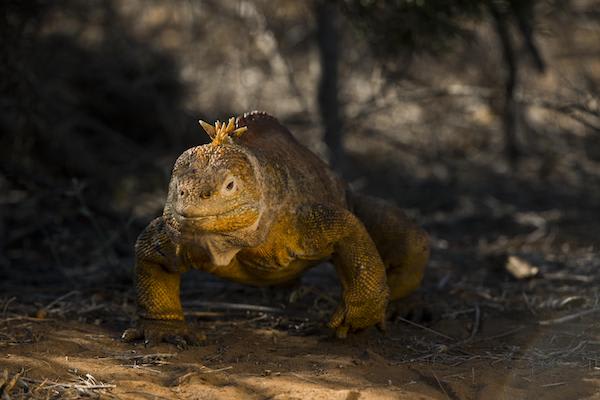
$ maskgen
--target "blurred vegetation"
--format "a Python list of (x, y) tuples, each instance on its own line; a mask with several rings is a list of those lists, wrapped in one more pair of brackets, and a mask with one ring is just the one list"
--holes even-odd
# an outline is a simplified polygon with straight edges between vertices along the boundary
[(545, 63), (535, 42), (534, 33), (534, 12), (541, 1), (531, 0), (454, 0), (441, 2), (424, 0), (384, 1), (344, 0), (343, 4), (347, 14), (363, 34), (376, 55), (385, 62), (387, 69), (393, 73), (410, 61), (414, 53), (427, 53), (434, 56), (450, 51), (455, 42), (474, 40), (480, 24), (485, 23), (487, 17), (493, 19), (498, 41), (498, 48), (502, 49), (505, 86), (503, 112), (503, 126), (505, 137), (505, 149), (507, 157), (513, 165), (518, 161), (520, 150), (516, 140), (520, 109), (515, 98), (518, 81), (519, 59), (508, 26), (511, 22), (515, 23), (525, 48), (539, 72), (545, 71)]
[(196, 125), (196, 119), (214, 120), (261, 108), (279, 117), (303, 142), (348, 178), (352, 186), (398, 203), (426, 225), (441, 256), (432, 266), (448, 266), (447, 242), (468, 246), (495, 243), (494, 252), (526, 251), (505, 238), (532, 228), (512, 216), (533, 213), (562, 234), (547, 238), (543, 252), (570, 242), (571, 249), (592, 242), (586, 222), (597, 212), (600, 189), (600, 108), (597, 95), (600, 82), (600, 36), (598, 0), (403, 1), (316, 0), (309, 2), (252, 0), (167, 2), (155, 0), (23, 1), (0, 2), (0, 170), (0, 243), (0, 280), (14, 279), (15, 268), (46, 282), (45, 271), (62, 280), (114, 276), (128, 279), (133, 240), (146, 222), (160, 213), (172, 162), (186, 148), (207, 141)]
[[(11, 265), (11, 257), (31, 265), (32, 270), (69, 271), (64, 265), (108, 263), (116, 266), (118, 253), (130, 255), (130, 243), (120, 246), (123, 231), (114, 224), (126, 226), (128, 217), (118, 208), (124, 190), (138, 190), (142, 184), (155, 186), (165, 181), (155, 159), (166, 149), (177, 152), (185, 143), (191, 118), (180, 108), (186, 90), (178, 78), (176, 61), (163, 52), (133, 37), (128, 30), (128, 21), (117, 14), (111, 2), (41, 1), (31, 2), (9, 1), (1, 3), (2, 24), (0, 101), (2, 105), (0, 150), (2, 182), (6, 197), (4, 224), (11, 229), (3, 241), (6, 268)], [(14, 273), (11, 267), (5, 274)]]
[(123, 172), (121, 168), (139, 161), (141, 151), (163, 146), (182, 146), (185, 136), (186, 115), (180, 109), (185, 90), (178, 78), (176, 62), (147, 42), (139, 41), (128, 32), (127, 21), (119, 17), (109, 2), (41, 1), (34, 2), (2, 2), (2, 73), (3, 77), (1, 91), (3, 108), (2, 129), (13, 134), (2, 137), (3, 165), (18, 179), (28, 174), (49, 175), (56, 177), (93, 177), (108, 179)]
[(452, 0), (448, 1), (408, 0), (397, 1), (391, 0), (378, 1), (370, 0), (342, 0), (343, 9), (364, 35), (379, 57), (396, 58), (401, 54), (408, 54), (416, 52), (427, 52), (434, 54), (447, 49), (450, 41), (460, 39), (466, 39), (473, 36), (474, 22), (483, 17), (488, 0)]

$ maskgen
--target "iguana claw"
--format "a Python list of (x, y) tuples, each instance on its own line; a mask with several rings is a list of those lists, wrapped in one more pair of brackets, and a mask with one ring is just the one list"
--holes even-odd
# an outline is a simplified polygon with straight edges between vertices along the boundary
[(382, 331), (385, 329), (385, 311), (387, 300), (387, 296), (381, 296), (381, 298), (374, 299), (373, 301), (365, 301), (360, 304), (351, 304), (353, 305), (342, 304), (337, 308), (328, 324), (330, 328), (335, 329), (335, 333), (337, 338), (343, 339), (347, 337), (348, 332), (358, 331), (374, 325)]
[(132, 342), (138, 340), (143, 339), (146, 347), (151, 347), (163, 342), (174, 344), (179, 348), (186, 348), (189, 346), (197, 346), (206, 340), (206, 336), (201, 333), (192, 332), (188, 325), (184, 321), (174, 320), (157, 320), (139, 319), (138, 326), (127, 329), (122, 334), (121, 339), (126, 342)]

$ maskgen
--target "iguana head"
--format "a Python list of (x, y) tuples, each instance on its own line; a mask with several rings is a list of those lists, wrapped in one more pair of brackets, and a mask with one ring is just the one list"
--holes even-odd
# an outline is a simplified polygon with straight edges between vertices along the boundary
[(201, 121), (202, 125), (212, 139), (211, 143), (189, 149), (178, 158), (173, 169), (168, 196), (163, 215), (168, 227), (172, 232), (183, 238), (195, 239), (201, 233), (216, 233), (237, 231), (257, 224), (260, 214), (261, 195), (256, 169), (249, 154), (240, 146), (234, 143), (232, 137), (239, 136), (245, 132), (246, 127), (236, 129), (233, 117), (228, 124), (216, 123), (214, 127)]

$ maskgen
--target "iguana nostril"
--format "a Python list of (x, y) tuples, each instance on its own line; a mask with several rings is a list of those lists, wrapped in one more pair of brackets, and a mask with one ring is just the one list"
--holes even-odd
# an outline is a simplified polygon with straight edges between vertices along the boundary
[(180, 196), (183, 196), (181, 197), (185, 196), (185, 192), (186, 191), (182, 190), (179, 192)]

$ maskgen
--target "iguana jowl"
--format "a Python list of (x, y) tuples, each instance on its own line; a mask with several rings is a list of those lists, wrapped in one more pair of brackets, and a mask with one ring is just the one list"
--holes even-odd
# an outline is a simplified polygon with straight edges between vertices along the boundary
[(180, 300), (180, 276), (191, 269), (199, 269), (229, 280), (257, 286), (276, 285), (295, 279), (305, 270), (324, 260), (332, 260), (342, 285), (342, 299), (328, 324), (343, 338), (347, 332), (383, 323), (388, 300), (401, 298), (409, 294), (419, 286), (429, 256), (428, 235), (399, 209), (381, 200), (353, 193), (320, 159), (299, 143), (274, 117), (262, 112), (250, 112), (225, 124), (218, 123), (214, 126), (201, 122), (213, 142), (189, 149), (176, 160), (163, 215), (151, 222), (138, 238), (135, 248), (136, 258), (135, 270), (139, 320), (138, 327), (126, 330), (122, 337), (128, 341), (143, 338), (148, 342), (166, 341), (195, 344), (201, 336), (186, 325)]

